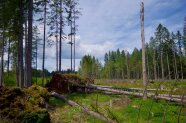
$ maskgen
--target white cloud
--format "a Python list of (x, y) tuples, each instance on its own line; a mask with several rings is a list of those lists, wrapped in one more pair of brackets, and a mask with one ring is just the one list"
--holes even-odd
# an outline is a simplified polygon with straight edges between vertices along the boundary
[[(110, 50), (115, 50), (118, 48), (127, 50), (131, 53), (134, 47), (141, 48), (140, 31), (140, 19), (139, 21), (140, 1), (142, 0), (84, 0), (80, 0), (80, 7), (83, 8), (82, 15), (78, 21), (79, 26), (79, 30), (76, 44), (76, 59), (80, 60), (82, 56), (86, 54), (90, 54), (95, 56), (101, 60), (103, 60), (104, 54)], [(160, 22), (167, 27), (172, 31), (181, 30), (182, 28), (183, 17), (185, 13), (186, 8), (182, 6), (186, 3), (182, 0), (144, 0), (145, 4), (145, 33), (146, 41), (147, 43), (151, 35), (153, 36), (155, 29)], [(46, 51), (47, 61), (46, 67), (51, 70), (55, 70), (55, 46), (49, 48), (47, 47)], [(63, 53), (62, 57), (63, 59), (63, 69), (70, 68), (70, 46), (67, 42), (63, 42), (63, 49), (62, 47)], [(78, 69), (79, 62), (77, 62), (76, 65)], [(40, 26), (40, 30), (42, 30), (42, 26)]]

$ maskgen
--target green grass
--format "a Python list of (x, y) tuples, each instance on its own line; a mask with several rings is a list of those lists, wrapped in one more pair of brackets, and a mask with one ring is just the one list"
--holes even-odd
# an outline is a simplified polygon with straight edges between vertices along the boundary
[[(32, 84), (42, 85), (42, 77), (36, 77), (38, 78), (34, 77), (32, 79)], [(51, 80), (51, 77), (46, 77), (48, 78), (44, 78), (44, 85)]]
[[(143, 123), (148, 121), (148, 114), (149, 116), (149, 121), (153, 123), (158, 123), (163, 121), (163, 115), (165, 112), (165, 119), (164, 121), (167, 123), (173, 123), (177, 122), (178, 118), (178, 113), (181, 106), (171, 102), (168, 106), (166, 101), (159, 101), (151, 99), (148, 99), (144, 101), (139, 98), (115, 95), (108, 95), (97, 93), (85, 94), (77, 93), (73, 93), (65, 96), (72, 100), (85, 107), (87, 107), (92, 110), (96, 112), (96, 111), (110, 118), (114, 119), (120, 123), (126, 122), (127, 123), (132, 123), (137, 122), (138, 112), (139, 114), (138, 122)], [(65, 123), (71, 122), (74, 123), (78, 122), (89, 123), (100, 122), (98, 123), (103, 123), (105, 122), (98, 119), (84, 113), (78, 108), (69, 106), (69, 105), (58, 99), (52, 97), (50, 100), (50, 105), (56, 106), (55, 107), (55, 109), (50, 111), (50, 113), (52, 117), (52, 121), (54, 122), (61, 121)], [(184, 108), (180, 118), (180, 123), (185, 123), (186, 121), (185, 107)], [(110, 107), (110, 102), (112, 99), (112, 107)], [(98, 99), (97, 105), (96, 107), (96, 99)], [(152, 110), (150, 111), (150, 108), (152, 104)], [(140, 109), (140, 114), (139, 111), (139, 107)], [(141, 104), (141, 109), (140, 107)]]
[[(16, 80), (16, 76), (15, 72), (9, 72), (9, 74), (7, 73), (4, 74), (4, 83), (6, 87), (16, 87), (17, 85)], [(42, 77), (36, 77), (38, 78), (34, 77), (32, 79), (32, 84), (36, 84), (41, 86), (42, 84)], [(51, 77), (48, 77), (44, 79), (44, 85), (51, 80)]]

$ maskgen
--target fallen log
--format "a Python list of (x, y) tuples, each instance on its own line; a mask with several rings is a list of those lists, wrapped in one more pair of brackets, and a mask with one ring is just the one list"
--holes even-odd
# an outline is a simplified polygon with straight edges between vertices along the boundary
[[(143, 91), (143, 88), (131, 88), (123, 87), (109, 86), (100, 85), (90, 84), (90, 85), (98, 87), (106, 88), (119, 89), (123, 90), (127, 90), (134, 91), (132, 90), (137, 91)], [(148, 91), (155, 91), (158, 89), (151, 88), (149, 89), (146, 90)], [(172, 90), (164, 89), (159, 89), (162, 91), (169, 92)], [(176, 89), (175, 88), (175, 90), (176, 90)]]
[[(135, 92), (131, 92), (120, 90), (109, 88), (105, 88), (97, 86), (91, 85), (86, 85), (88, 86), (82, 85), (77, 85), (77, 84), (75, 85), (82, 88), (86, 88), (98, 90), (106, 92), (112, 92), (114, 94), (122, 94), (134, 96), (138, 97), (142, 97), (143, 95), (143, 93)], [(147, 96), (150, 97), (158, 99), (162, 99), (166, 100), (180, 103), (181, 102), (181, 98), (178, 98), (182, 96), (177, 95), (173, 95), (169, 96), (171, 95), (160, 94), (156, 95), (151, 93), (148, 93)], [(186, 102), (186, 100), (183, 100), (183, 102)]]
[(100, 119), (105, 121), (109, 123), (116, 123), (116, 122), (112, 120), (109, 118), (108, 118), (101, 114), (90, 110), (90, 109), (87, 108), (82, 106), (75, 102), (71, 100), (69, 100), (66, 98), (64, 98), (66, 97), (55, 92), (51, 92), (51, 95), (57, 98), (59, 98), (63, 100), (71, 106), (77, 107), (82, 109), (81, 110), (88, 114)]

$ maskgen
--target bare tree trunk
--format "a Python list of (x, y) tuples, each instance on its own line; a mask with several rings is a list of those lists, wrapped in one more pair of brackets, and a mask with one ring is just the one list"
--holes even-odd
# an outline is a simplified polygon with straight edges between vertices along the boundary
[(144, 95), (143, 93), (143, 99), (147, 99), (147, 77), (146, 68), (145, 53), (145, 42), (144, 27), (144, 4), (145, 3), (141, 2), (141, 9), (140, 13), (141, 23), (141, 34), (142, 48), (142, 64), (143, 74), (143, 78), (144, 92), (143, 91)]
[(174, 62), (174, 65), (175, 69), (174, 67), (175, 71), (175, 79), (179, 78), (178, 77), (178, 76), (177, 63), (175, 50), (175, 46), (173, 49)]
[(154, 50), (153, 58), (154, 70), (154, 79), (157, 80), (157, 76), (156, 63), (157, 65), (156, 60), (156, 47)]
[(3, 25), (3, 36), (2, 45), (1, 58), (1, 66), (0, 79), (0, 86), (4, 85), (3, 84), (4, 78), (3, 80), (4, 74), (4, 46), (5, 40), (5, 36), (4, 32), (5, 34), (5, 29)]
[[(37, 72), (37, 63), (38, 51), (38, 47), (37, 38), (37, 34), (36, 37), (36, 64), (35, 68)], [(37, 81), (38, 83), (38, 78), (36, 74), (36, 85), (38, 84)]]
[(157, 63), (157, 79), (160, 79), (160, 66), (158, 62)]
[[(163, 47), (161, 46), (161, 54), (160, 53), (161, 57), (161, 70), (162, 78), (164, 81), (164, 69), (163, 56)], [(162, 41), (161, 40), (161, 44), (162, 45)]]
[(23, 84), (24, 79), (22, 78), (24, 77), (23, 72), (23, 5), (22, 1), (20, 1), (19, 6), (20, 11), (19, 15), (20, 13), (19, 18), (19, 30), (18, 45), (18, 80), (19, 86), (21, 89), (24, 85)]
[(26, 84), (27, 82), (27, 87), (31, 86), (32, 82), (32, 29), (33, 15), (33, 0), (29, 0), (28, 16), (28, 40), (27, 55), (27, 80)]
[(62, 32), (63, 34), (62, 27), (63, 26), (62, 19), (62, 0), (60, 0), (60, 33), (59, 46), (59, 70), (61, 73), (61, 66), (62, 52)]
[(129, 65), (128, 62), (128, 52), (126, 50), (126, 61), (127, 73), (127, 79), (131, 79), (130, 78)]
[(9, 77), (9, 73), (10, 63), (10, 38), (8, 41), (8, 53), (7, 66), (7, 71)]
[(75, 43), (76, 37), (75, 39), (76, 33), (76, 11), (75, 13), (76, 9), (75, 4), (74, 6), (74, 43), (73, 41), (74, 47), (74, 73), (75, 71), (75, 65), (76, 67), (75, 62), (75, 56), (76, 54), (75, 55), (76, 49)]
[(182, 58), (182, 54), (181, 52), (180, 61), (180, 66), (181, 76), (182, 81), (183, 79), (183, 69)]
[(59, 66), (58, 68), (59, 63), (57, 62), (59, 61), (58, 58), (59, 58), (58, 55), (59, 57), (58, 52), (58, 28), (57, 15), (56, 17), (56, 71), (58, 71)]
[(24, 76), (25, 86), (27, 86), (27, 61), (28, 63), (27, 59), (27, 55), (28, 43), (28, 33), (27, 22), (27, 18), (25, 21), (25, 63)]
[[(129, 91), (125, 91), (117, 89), (102, 87), (98, 85), (94, 85), (92, 84), (87, 86), (85, 85), (81, 85), (73, 83), (75, 86), (83, 88), (93, 89), (103, 91), (106, 93), (110, 92), (108, 93), (111, 94), (121, 94), (134, 96), (139, 97), (143, 97), (144, 95), (143, 93), (139, 92), (131, 92), (131, 90), (140, 90), (138, 89), (134, 89), (134, 88)], [(181, 100), (181, 95), (177, 95), (163, 94), (157, 94), (159, 95), (152, 93), (148, 93), (147, 95), (148, 97), (152, 97), (158, 99), (162, 99), (170, 101), (179, 102), (181, 102), (182, 98)], [(184, 104), (186, 101), (186, 100), (183, 100)]]
[(147, 75), (148, 80), (150, 77), (150, 70), (149, 63), (149, 59), (148, 55), (145, 56), (147, 56), (146, 60), (147, 59), (146, 61), (147, 65), (147, 72), (148, 70)]
[(71, 35), (70, 33), (71, 40), (71, 44), (70, 42), (71, 48), (71, 73), (73, 71), (72, 68), (72, 44), (73, 46), (72, 39), (72, 19), (71, 21)]
[(55, 17), (56, 21), (55, 19), (56, 23), (56, 71), (60, 70), (59, 69), (59, 65), (58, 67), (59, 63), (58, 64), (59, 59), (58, 48), (59, 48), (58, 41), (58, 19), (57, 21), (58, 17), (58, 11), (57, 6), (58, 8), (57, 3), (56, 1), (56, 19)]
[(42, 61), (43, 59), (42, 64), (42, 86), (44, 86), (45, 73), (44, 68), (45, 70), (45, 50), (46, 36), (46, 4), (47, 6), (46, 0), (44, 0), (44, 5), (45, 3), (44, 8), (44, 35), (43, 40), (44, 38), (43, 43), (43, 57)]
[(167, 62), (168, 72), (169, 81), (171, 78), (170, 67), (169, 63), (168, 52), (166, 58)]

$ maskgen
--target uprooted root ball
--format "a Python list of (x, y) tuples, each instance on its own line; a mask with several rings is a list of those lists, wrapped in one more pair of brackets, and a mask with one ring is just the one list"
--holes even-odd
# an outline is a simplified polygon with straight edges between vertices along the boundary
[(88, 78), (85, 79), (77, 75), (73, 74), (65, 74), (55, 73), (52, 78), (50, 82), (46, 84), (46, 88), (47, 87), (49, 91), (55, 91), (59, 93), (66, 93), (80, 91), (84, 91), (83, 89), (85, 88), (81, 88), (77, 85), (83, 85), (92, 84), (95, 82), (92, 79)]

